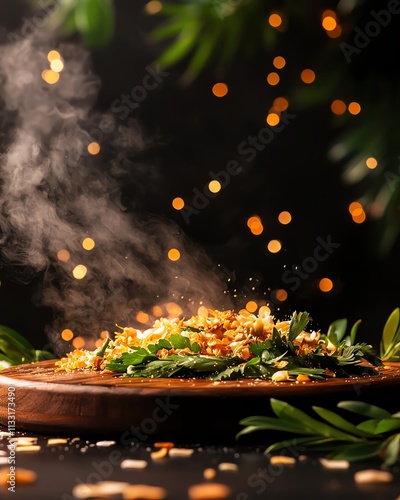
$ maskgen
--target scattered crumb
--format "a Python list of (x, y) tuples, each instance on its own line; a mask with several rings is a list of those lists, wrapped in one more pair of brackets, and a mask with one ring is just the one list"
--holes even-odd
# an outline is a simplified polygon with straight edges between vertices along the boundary
[(107, 496), (119, 495), (122, 494), (125, 489), (130, 484), (125, 482), (111, 481), (104, 481), (98, 483), (92, 484), (82, 483), (78, 484), (73, 488), (72, 493), (74, 497), (78, 499), (99, 498), (103, 498)]
[(99, 447), (108, 447), (112, 446), (116, 444), (116, 441), (112, 440), (106, 441), (108, 440), (103, 440), (105, 441), (100, 441), (96, 442), (96, 446)]
[(38, 438), (36, 437), (17, 437), (9, 439), (9, 443), (16, 443), (18, 447), (19, 446), (24, 446), (35, 445), (37, 442)]
[(159, 448), (166, 448), (170, 449), (175, 447), (174, 443), (170, 442), (156, 442), (155, 444), (154, 442), (154, 447)]
[(309, 458), (305, 455), (300, 455), (299, 457), (298, 455), (298, 460), (299, 462), (303, 462), (307, 460)]
[(39, 445), (22, 445), (24, 446), (17, 445), (16, 450), (18, 452), (37, 452), (41, 450), (41, 446)]
[(284, 456), (275, 455), (270, 457), (270, 463), (274, 465), (294, 465), (296, 462), (295, 458), (287, 456), (282, 455)]
[(9, 432), (5, 431), (0, 431), (0, 439), (4, 438), (5, 437), (10, 437), (13, 435)]
[(126, 459), (121, 462), (120, 467), (123, 469), (143, 469), (147, 467), (148, 463), (146, 460), (145, 460)]
[(194, 449), (184, 448), (173, 448), (169, 450), (169, 453), (170, 457), (187, 457), (191, 456), (194, 452)]
[(123, 500), (164, 500), (166, 497), (166, 490), (160, 487), (140, 484), (135, 485), (130, 485), (125, 488), (123, 492)]
[(49, 438), (47, 442), (47, 446), (61, 445), (69, 443), (67, 442), (69, 441), (65, 438)]
[(214, 479), (216, 476), (216, 470), (212, 468), (206, 468), (203, 473), (204, 478), (208, 480)]
[(74, 437), (70, 442), (70, 444), (73, 444), (80, 441), (81, 439), (78, 437)]
[(190, 500), (227, 500), (231, 492), (230, 488), (224, 484), (216, 483), (203, 483), (189, 487), (188, 492), (188, 496)]
[(5, 456), (1, 456), (0, 459), (0, 465), (4, 465), (8, 464), (8, 462), (9, 458)]
[(237, 471), (238, 469), (238, 465), (234, 463), (224, 462), (223, 462), (218, 465), (218, 469), (222, 471)]
[(168, 448), (160, 448), (160, 449), (156, 451), (151, 453), (150, 455), (153, 460), (159, 460), (166, 457), (168, 453)]
[(393, 475), (389, 472), (380, 470), (370, 469), (359, 471), (354, 474), (354, 478), (355, 482), (359, 484), (382, 483), (387, 483), (393, 481)]
[[(37, 474), (34, 471), (18, 467), (15, 470), (15, 487), (22, 485), (27, 485), (31, 484), (35, 482), (37, 478)], [(0, 486), (8, 486), (10, 485), (6, 482), (10, 480), (10, 467), (5, 467), (0, 470)]]
[(327, 469), (348, 469), (350, 466), (350, 462), (346, 460), (333, 460), (322, 458), (319, 459), (319, 460), (322, 466)]

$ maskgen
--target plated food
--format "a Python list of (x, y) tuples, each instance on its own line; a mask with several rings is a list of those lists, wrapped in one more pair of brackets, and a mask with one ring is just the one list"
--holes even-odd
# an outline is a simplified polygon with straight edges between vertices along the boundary
[(130, 327), (120, 328), (113, 339), (107, 338), (102, 347), (94, 351), (76, 349), (56, 362), (56, 371), (92, 370), (117, 372), (126, 377), (147, 377), (151, 378), (190, 377), (218, 380), (263, 379), (276, 381), (297, 380), (303, 382), (334, 377), (369, 376), (379, 374), (376, 368), (384, 365), (368, 343), (355, 343), (358, 321), (346, 337), (347, 320), (339, 320), (331, 324), (326, 334), (307, 329), (310, 318), (307, 312), (294, 313), (289, 320), (276, 320), (268, 307), (262, 306), (257, 315), (242, 311), (238, 313), (231, 310), (221, 311), (201, 307), (196, 315), (189, 318), (158, 319), (151, 328), (143, 331)]

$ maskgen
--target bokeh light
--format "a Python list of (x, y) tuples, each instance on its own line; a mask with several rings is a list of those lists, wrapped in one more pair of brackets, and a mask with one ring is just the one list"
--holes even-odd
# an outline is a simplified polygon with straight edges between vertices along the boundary
[(145, 324), (149, 321), (149, 315), (146, 313), (142, 311), (139, 311), (136, 316), (136, 320), (140, 323)]
[(154, 316), (157, 317), (161, 317), (163, 313), (162, 309), (161, 307), (156, 305), (157, 306), (153, 306), (152, 311)]
[(175, 248), (173, 248), (168, 251), (168, 257), (171, 261), (175, 261), (179, 260), (181, 255), (179, 250)]
[(359, 103), (355, 102), (351, 102), (348, 106), (348, 110), (350, 114), (355, 115), (359, 114), (361, 111), (361, 107)]
[(281, 224), (286, 225), (290, 223), (292, 219), (292, 215), (287, 211), (283, 211), (278, 215), (278, 219)]
[(60, 74), (56, 72), (51, 69), (47, 70), (44, 70), (41, 75), (43, 80), (48, 84), (51, 85), (55, 84), (59, 81), (60, 77)]
[(86, 275), (88, 270), (87, 271), (87, 267), (81, 264), (78, 264), (72, 271), (72, 273), (75, 279), (79, 280), (83, 279)]
[(224, 83), (221, 82), (214, 84), (212, 88), (212, 92), (215, 96), (220, 98), (226, 96), (228, 92), (228, 86)]
[(300, 77), (303, 82), (307, 84), (310, 84), (314, 82), (316, 78), (316, 75), (314, 71), (308, 68), (302, 71)]
[(341, 115), (345, 113), (347, 108), (345, 102), (339, 99), (337, 99), (333, 101), (331, 105), (331, 111), (336, 115)]
[(61, 58), (61, 56), (59, 52), (55, 50), (52, 50), (48, 53), (47, 58), (50, 63), (55, 60), (60, 60)]
[(279, 124), (280, 120), (279, 114), (272, 112), (268, 114), (266, 120), (267, 124), (271, 126), (275, 126)]
[(160, 1), (156, 0), (150, 0), (145, 6), (145, 10), (147, 13), (148, 14), (153, 15), (161, 11), (162, 9), (162, 4)]
[(322, 278), (319, 282), (319, 289), (323, 292), (328, 292), (332, 290), (333, 288), (333, 283), (331, 279), (327, 278)]
[(273, 108), (277, 111), (279, 112), (284, 111), (288, 108), (289, 104), (288, 100), (286, 98), (282, 97), (278, 97), (274, 99), (273, 104)]
[(55, 59), (51, 61), (50, 66), (51, 70), (52, 70), (57, 73), (60, 73), (64, 68), (64, 64), (62, 60), (60, 59)]
[(88, 152), (92, 155), (97, 155), (100, 151), (100, 145), (96, 142), (91, 142), (88, 146), (87, 148)]
[(70, 253), (65, 249), (60, 249), (57, 253), (57, 257), (59, 260), (63, 262), (67, 262), (70, 258)]
[(247, 222), (247, 225), (253, 235), (258, 235), (262, 234), (263, 230), (264, 230), (262, 222), (259, 216), (255, 215), (250, 217)]
[(61, 338), (65, 341), (69, 341), (73, 339), (74, 335), (74, 333), (69, 329), (64, 329), (61, 333)]
[(83, 348), (85, 344), (85, 340), (80, 336), (78, 336), (73, 339), (72, 344), (75, 349), (81, 349)]
[(327, 31), (334, 31), (337, 26), (337, 22), (335, 18), (331, 16), (327, 16), (323, 18), (322, 23), (323, 28)]
[(246, 304), (246, 310), (251, 313), (253, 313), (257, 311), (258, 307), (257, 303), (254, 301), (248, 301)]
[(95, 246), (95, 242), (92, 238), (88, 237), (83, 240), (82, 245), (83, 248), (88, 251), (92, 250)]
[(274, 294), (276, 299), (281, 302), (283, 302), (288, 298), (288, 294), (286, 290), (282, 289), (277, 289)]
[(172, 205), (175, 210), (181, 210), (184, 208), (185, 204), (184, 200), (180, 197), (173, 198)]
[(208, 187), (209, 191), (213, 193), (218, 193), (221, 189), (222, 187), (220, 182), (216, 180), (213, 180), (209, 182)]
[(278, 73), (274, 72), (270, 72), (267, 76), (267, 81), (269, 85), (274, 86), (278, 84), (280, 80)]
[(282, 25), (282, 18), (280, 14), (275, 12), (273, 13), (271, 13), (268, 19), (269, 25), (275, 28), (276, 28)]
[(286, 66), (286, 61), (284, 57), (280, 56), (276, 56), (273, 60), (273, 64), (275, 68), (280, 69), (284, 68), (285, 64)]
[(267, 247), (269, 252), (273, 253), (277, 253), (281, 250), (282, 246), (281, 242), (278, 240), (270, 240)]
[(373, 157), (369, 157), (366, 161), (366, 166), (370, 169), (375, 169), (378, 165), (378, 161)]

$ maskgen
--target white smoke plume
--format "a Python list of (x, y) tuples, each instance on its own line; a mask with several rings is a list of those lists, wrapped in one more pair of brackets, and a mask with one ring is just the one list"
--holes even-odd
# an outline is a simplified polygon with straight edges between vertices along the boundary
[[(0, 156), (0, 210), (1, 252), (3, 264), (16, 267), (21, 270), (19, 278), (27, 280), (39, 275), (42, 283), (38, 295), (39, 304), (53, 307), (54, 319), (47, 332), (52, 342), (57, 343), (64, 328), (69, 328), (85, 337), (97, 337), (103, 329), (114, 331), (116, 324), (131, 325), (138, 310), (171, 300), (179, 303), (186, 313), (192, 304), (197, 309), (200, 300), (213, 307), (224, 307), (223, 281), (214, 272), (215, 267), (202, 250), (187, 242), (178, 227), (169, 221), (126, 210), (121, 201), (121, 188), (125, 178), (131, 183), (141, 183), (141, 190), (152, 185), (159, 175), (153, 167), (135, 162), (135, 154), (148, 147), (137, 124), (121, 125), (107, 117), (114, 131), (108, 135), (101, 148), (108, 153), (92, 156), (87, 154), (87, 145), (91, 142), (90, 131), (102, 117), (93, 111), (100, 85), (99, 78), (93, 74), (88, 53), (78, 44), (65, 44), (58, 47), (65, 64), (60, 80), (56, 85), (49, 85), (41, 77), (42, 71), (48, 68), (47, 54), (54, 46), (54, 41), (37, 37), (0, 47), (0, 107), (13, 118), (7, 148)], [(176, 264), (167, 258), (168, 248), (181, 248), (181, 258)], [(75, 279), (71, 271), (79, 264), (86, 266), (87, 274), (82, 280)], [(86, 236), (92, 238), (96, 244), (93, 250), (87, 251), (81, 245)], [(67, 261), (60, 260), (57, 253), (64, 248), (71, 255)], [(59, 345), (55, 348), (59, 354), (65, 348)]]

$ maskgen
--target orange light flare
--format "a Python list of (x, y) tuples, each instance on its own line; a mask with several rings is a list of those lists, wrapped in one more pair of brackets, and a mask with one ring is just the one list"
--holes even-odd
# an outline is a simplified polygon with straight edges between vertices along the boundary
[(69, 341), (73, 339), (74, 335), (73, 331), (69, 329), (64, 329), (61, 333), (61, 337), (63, 340), (68, 342)]
[(92, 238), (88, 237), (84, 239), (82, 243), (82, 246), (85, 250), (90, 251), (95, 248), (95, 242)]
[(283, 211), (279, 213), (278, 220), (282, 225), (286, 225), (290, 223), (292, 219), (292, 215), (287, 211)]
[(250, 217), (247, 222), (247, 225), (253, 235), (259, 235), (263, 233), (264, 228), (261, 220), (260, 217), (255, 215), (255, 216)]
[(300, 77), (303, 83), (308, 84), (310, 84), (314, 82), (316, 78), (316, 74), (315, 73), (312, 69), (306, 68), (301, 72)]
[(257, 311), (258, 307), (257, 303), (254, 301), (248, 301), (246, 304), (246, 309), (249, 313), (253, 313)]
[(282, 13), (278, 11), (275, 11), (271, 12), (268, 18), (268, 22), (270, 26), (278, 30), (279, 31), (284, 31), (285, 29), (286, 21)]
[(327, 36), (332, 39), (335, 39), (340, 37), (343, 31), (341, 26), (338, 23), (334, 30), (326, 32)]
[(51, 70), (52, 70), (57, 73), (60, 73), (64, 68), (64, 64), (62, 60), (60, 59), (55, 59), (51, 61), (50, 66)]
[(272, 86), (274, 86), (278, 84), (280, 80), (280, 77), (278, 73), (274, 72), (270, 72), (267, 76), (267, 83)]
[(274, 294), (277, 300), (281, 302), (284, 302), (288, 297), (288, 293), (283, 289), (277, 289)]
[(177, 261), (180, 259), (181, 255), (180, 251), (178, 249), (174, 248), (173, 248), (168, 251), (168, 258), (172, 261)]
[(333, 288), (333, 282), (331, 279), (327, 278), (322, 278), (319, 282), (319, 289), (323, 292), (330, 292)]
[(100, 154), (99, 153), (101, 149), (100, 145), (96, 142), (91, 142), (87, 147), (89, 154), (94, 155)]
[(277, 253), (282, 249), (282, 245), (280, 241), (278, 240), (270, 240), (267, 247), (269, 252), (272, 253)]
[(185, 204), (184, 200), (180, 197), (173, 198), (172, 205), (175, 210), (181, 210), (184, 208)]
[(82, 349), (85, 345), (85, 341), (82, 336), (78, 336), (73, 339), (72, 344), (75, 349)]
[(279, 112), (285, 111), (288, 108), (289, 104), (288, 100), (286, 98), (282, 97), (278, 97), (274, 99), (273, 104), (273, 109), (274, 109)]
[(157, 306), (153, 306), (152, 311), (154, 316), (157, 317), (161, 317), (163, 313), (163, 311), (161, 307), (156, 305)]
[(42, 78), (47, 84), (52, 85), (56, 84), (59, 80), (60, 78), (60, 74), (56, 72), (51, 69), (47, 69), (49, 70), (44, 70), (41, 75)]
[(161, 1), (155, 0), (150, 0), (145, 6), (145, 10), (147, 14), (152, 15), (153, 15), (161, 11), (162, 9), (162, 5)]
[(266, 121), (268, 125), (272, 126), (276, 126), (278, 125), (280, 121), (280, 117), (279, 114), (273, 111), (270, 111), (266, 118)]
[(354, 115), (358, 115), (361, 111), (361, 107), (359, 103), (355, 102), (351, 102), (348, 106), (348, 110), (350, 114)]
[(78, 280), (79, 280), (83, 279), (86, 275), (88, 271), (87, 267), (81, 264), (80, 264), (76, 266), (75, 267), (72, 271), (73, 277)]
[(67, 262), (70, 258), (70, 254), (68, 250), (64, 249), (60, 249), (57, 253), (57, 258), (62, 262)]
[(273, 66), (277, 69), (281, 69), (285, 67), (286, 63), (286, 61), (284, 57), (280, 56), (276, 56), (273, 60)]
[(164, 305), (169, 316), (169, 318), (173, 318), (178, 317), (183, 313), (182, 309), (179, 305), (174, 302), (169, 302)]
[(366, 165), (369, 169), (373, 170), (374, 169), (378, 166), (378, 161), (373, 157), (369, 157), (366, 161)]
[(338, 115), (343, 115), (346, 111), (347, 108), (345, 102), (339, 99), (335, 99), (331, 104), (331, 110), (333, 114)]
[(145, 324), (149, 322), (149, 315), (146, 313), (142, 311), (139, 311), (136, 316), (136, 320), (140, 323)]
[(210, 192), (215, 194), (219, 192), (222, 188), (222, 186), (220, 182), (216, 180), (209, 181), (208, 188)]
[(212, 88), (212, 92), (216, 97), (221, 98), (227, 95), (229, 90), (227, 84), (222, 82), (217, 82), (219, 83), (214, 84)]

